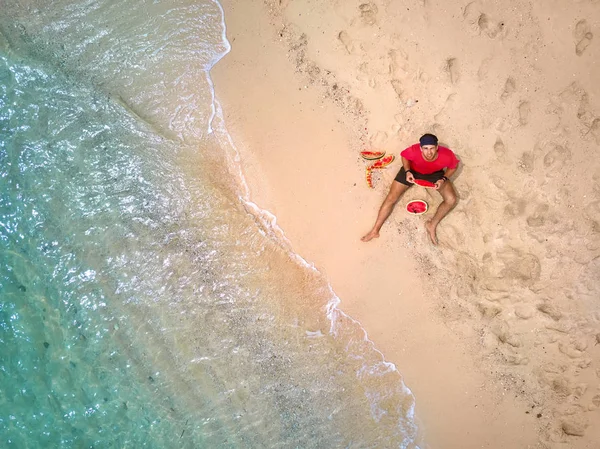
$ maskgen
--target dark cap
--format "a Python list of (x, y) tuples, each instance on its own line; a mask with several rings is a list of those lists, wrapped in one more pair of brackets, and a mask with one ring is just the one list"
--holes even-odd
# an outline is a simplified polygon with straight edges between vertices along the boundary
[(419, 140), (421, 148), (422, 146), (431, 145), (438, 145), (438, 139), (435, 135), (431, 134), (424, 134)]

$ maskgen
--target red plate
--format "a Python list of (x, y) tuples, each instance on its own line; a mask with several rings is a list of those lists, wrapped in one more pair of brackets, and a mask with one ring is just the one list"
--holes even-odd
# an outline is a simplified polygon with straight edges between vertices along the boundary
[(413, 200), (409, 202), (408, 202), (406, 206), (406, 210), (410, 213), (415, 215), (419, 215), (425, 213), (428, 209), (428, 205), (425, 201), (421, 200)]
[(417, 184), (424, 187), (431, 188), (435, 188), (435, 183), (430, 182), (430, 181), (419, 179), (415, 179), (415, 184)]

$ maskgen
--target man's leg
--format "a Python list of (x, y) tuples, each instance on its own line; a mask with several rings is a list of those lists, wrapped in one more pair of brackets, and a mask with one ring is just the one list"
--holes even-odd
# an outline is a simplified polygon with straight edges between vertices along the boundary
[(394, 207), (401, 195), (410, 187), (394, 180), (386, 197), (381, 206), (375, 223), (370, 232), (361, 238), (362, 242), (367, 242), (374, 238), (379, 237), (379, 232), (382, 226), (393, 210)]
[(439, 206), (433, 218), (426, 223), (426, 228), (433, 244), (437, 245), (436, 228), (439, 223), (456, 204), (457, 200), (456, 192), (451, 181), (445, 181), (439, 191), (444, 201)]

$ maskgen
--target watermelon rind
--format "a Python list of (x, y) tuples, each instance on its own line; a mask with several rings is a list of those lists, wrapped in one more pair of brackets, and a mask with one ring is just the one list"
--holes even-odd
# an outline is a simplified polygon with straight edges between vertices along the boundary
[(384, 156), (386, 152), (384, 151), (371, 151), (365, 150), (360, 153), (362, 158), (366, 160), (375, 160), (380, 159)]
[(378, 160), (368, 168), (373, 169), (381, 169), (385, 168), (389, 165), (394, 161), (395, 157), (394, 155), (389, 155), (384, 158)]

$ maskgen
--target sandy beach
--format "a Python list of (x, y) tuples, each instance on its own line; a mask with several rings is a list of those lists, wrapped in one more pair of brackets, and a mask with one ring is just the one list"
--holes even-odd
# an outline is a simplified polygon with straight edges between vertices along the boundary
[[(383, 1), (372, 2), (295, 0), (236, 2), (225, 0), (223, 4), (231, 51), (211, 72), (229, 131), (238, 150), (252, 201), (275, 215), (294, 250), (327, 276), (345, 311), (361, 323), (378, 349), (397, 366), (415, 397), (423, 448), (596, 448), (600, 446), (600, 219), (600, 42), (600, 1), (594, 0), (571, 2), (515, 1), (503, 4), (496, 2)], [(462, 161), (453, 181), (460, 201), (438, 228), (439, 246), (432, 246), (423, 227), (441, 200), (438, 193), (415, 186), (402, 197), (378, 239), (363, 244), (359, 238), (369, 230), (401, 164), (399, 153), (428, 131), (437, 135)], [(367, 187), (361, 150), (382, 150), (397, 157), (390, 167), (374, 173), (374, 189)], [(421, 216), (410, 216), (403, 209), (410, 199), (426, 199), (431, 210)]]

